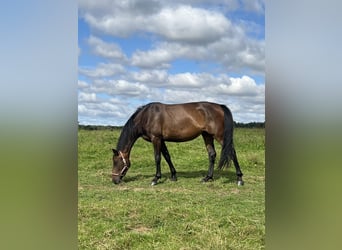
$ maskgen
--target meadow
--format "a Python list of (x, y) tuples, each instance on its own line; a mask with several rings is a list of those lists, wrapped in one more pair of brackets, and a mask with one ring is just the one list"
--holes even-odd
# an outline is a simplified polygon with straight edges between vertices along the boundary
[[(116, 146), (120, 133), (119, 129), (94, 130), (92, 131), (79, 129), (78, 136), (78, 249), (220, 249), (265, 249), (265, 130), (261, 128), (236, 128), (234, 134), (235, 146), (245, 182), (245, 186), (236, 186), (236, 180), (235, 169), (233, 165), (220, 171), (215, 168), (214, 175), (214, 181), (202, 184), (201, 179), (206, 175), (208, 167), (208, 156), (201, 137), (189, 142), (179, 143), (167, 143), (171, 158), (177, 171), (178, 182), (169, 181), (170, 174), (169, 167), (163, 158), (162, 162), (162, 178), (157, 186), (149, 185), (155, 173), (155, 166), (152, 145), (140, 138), (135, 144), (131, 153), (131, 166), (122, 184), (114, 185), (111, 181), (110, 175), (112, 167), (112, 149)], [(216, 150), (218, 155), (216, 163), (219, 159), (221, 148), (219, 144), (215, 143)]]

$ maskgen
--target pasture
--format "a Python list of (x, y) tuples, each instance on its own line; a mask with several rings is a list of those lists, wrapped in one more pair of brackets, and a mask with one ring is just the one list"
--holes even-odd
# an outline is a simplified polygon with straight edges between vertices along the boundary
[[(177, 143), (166, 143), (177, 172), (178, 182), (169, 181), (170, 174), (169, 167), (163, 158), (161, 165), (162, 177), (159, 184), (155, 186), (149, 185), (155, 174), (155, 165), (152, 144), (139, 138), (131, 151), (131, 166), (122, 184), (115, 185), (111, 182), (112, 156), (111, 148), (115, 148), (120, 134), (120, 130), (78, 130), (78, 243), (79, 249), (240, 249), (265, 249), (265, 133), (265, 129), (236, 128), (234, 132), (235, 146), (238, 158), (244, 176), (245, 186), (237, 186), (234, 166), (218, 171), (215, 164), (214, 181), (206, 183), (201, 183), (201, 179), (206, 175), (209, 161), (202, 137), (189, 142)], [(217, 154), (216, 164), (220, 156), (221, 146), (215, 142)]]

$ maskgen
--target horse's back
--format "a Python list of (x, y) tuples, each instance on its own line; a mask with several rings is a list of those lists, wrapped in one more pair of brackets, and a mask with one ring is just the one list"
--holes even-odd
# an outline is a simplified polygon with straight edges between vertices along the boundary
[(218, 133), (218, 130), (222, 130), (223, 126), (221, 119), (223, 122), (223, 111), (219, 104), (207, 102), (191, 102), (193, 103), (174, 104), (152, 103), (146, 105), (145, 116), (145, 131), (149, 135), (145, 136), (149, 139), (154, 136), (161, 137), (165, 140), (170, 141), (187, 141), (195, 138), (204, 132), (204, 131), (210, 134), (214, 134)]

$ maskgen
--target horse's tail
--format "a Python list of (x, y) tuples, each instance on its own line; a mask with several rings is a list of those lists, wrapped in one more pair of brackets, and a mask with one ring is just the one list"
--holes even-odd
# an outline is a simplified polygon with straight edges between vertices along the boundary
[(233, 119), (231, 111), (224, 105), (221, 105), (222, 110), (223, 108), (224, 114), (224, 128), (223, 141), (220, 159), (219, 161), (218, 168), (221, 169), (225, 166), (229, 166), (230, 161), (233, 157), (233, 149), (234, 151), (233, 144)]

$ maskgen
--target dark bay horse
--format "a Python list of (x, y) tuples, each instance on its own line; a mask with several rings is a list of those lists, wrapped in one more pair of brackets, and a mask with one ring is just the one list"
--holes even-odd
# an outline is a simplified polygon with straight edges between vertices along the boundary
[(176, 171), (165, 143), (165, 141), (176, 142), (183, 142), (191, 140), (202, 134), (209, 158), (209, 167), (207, 175), (202, 181), (206, 182), (213, 179), (214, 166), (216, 155), (214, 144), (214, 139), (222, 145), (222, 149), (218, 167), (220, 170), (232, 160), (236, 170), (238, 185), (243, 185), (242, 174), (237, 158), (233, 143), (233, 120), (231, 112), (226, 106), (207, 102), (195, 102), (193, 103), (176, 104), (170, 105), (159, 103), (150, 103), (137, 109), (137, 110), (129, 119), (124, 126), (118, 141), (117, 148), (113, 150), (113, 158), (112, 181), (116, 184), (120, 183), (122, 179), (126, 174), (130, 166), (130, 152), (136, 140), (141, 137), (153, 144), (156, 167), (156, 174), (152, 181), (152, 185), (155, 185), (161, 177), (161, 168), (160, 163), (162, 154), (169, 166), (171, 173), (171, 180), (177, 181)]

